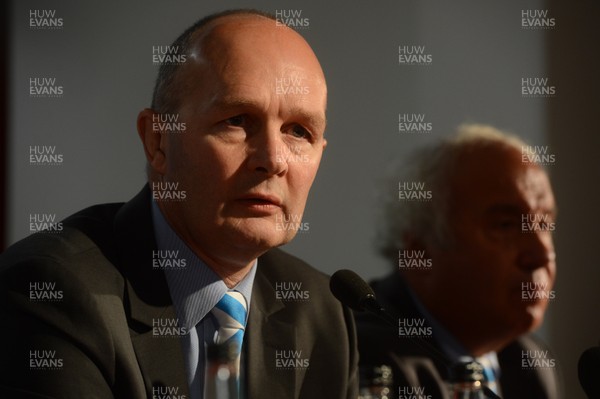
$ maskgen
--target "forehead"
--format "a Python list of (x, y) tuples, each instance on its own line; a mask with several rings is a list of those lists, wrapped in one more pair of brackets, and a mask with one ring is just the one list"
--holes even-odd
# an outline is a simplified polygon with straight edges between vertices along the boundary
[(538, 211), (553, 212), (555, 208), (554, 198), (547, 174), (540, 166), (527, 162), (523, 162), (520, 150), (512, 147), (493, 146), (491, 147), (475, 147), (459, 155), (453, 176), (451, 180), (452, 202), (455, 210), (468, 209), (477, 212), (484, 212), (492, 207), (501, 206), (508, 206), (517, 208), (524, 212)]
[[(194, 35), (189, 64), (185, 65), (182, 77), (189, 90), (202, 89), (205, 95), (216, 96), (232, 96), (241, 99), (259, 96), (260, 90), (267, 87), (274, 92), (280, 85), (284, 87), (284, 93), (293, 92), (304, 88), (308, 96), (298, 97), (288, 96), (285, 101), (298, 102), (295, 106), (317, 109), (326, 105), (326, 88), (324, 76), (318, 61), (311, 48), (298, 33), (286, 27), (277, 26), (275, 21), (261, 16), (236, 15), (221, 18), (213, 22)], [(289, 90), (287, 86), (297, 86)]]

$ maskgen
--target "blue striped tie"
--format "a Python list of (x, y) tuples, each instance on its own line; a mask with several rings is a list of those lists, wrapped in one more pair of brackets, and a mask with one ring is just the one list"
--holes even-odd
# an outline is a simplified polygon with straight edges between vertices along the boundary
[(245, 329), (247, 314), (247, 307), (245, 298), (239, 291), (228, 291), (211, 311), (217, 320), (219, 325), (215, 339), (215, 344), (222, 344), (228, 342), (236, 344), (236, 358), (234, 362), (235, 367), (236, 377), (239, 378), (239, 371), (241, 348)]

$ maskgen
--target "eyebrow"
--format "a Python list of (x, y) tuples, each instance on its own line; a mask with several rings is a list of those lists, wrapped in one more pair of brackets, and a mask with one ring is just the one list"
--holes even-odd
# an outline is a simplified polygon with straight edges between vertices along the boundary
[(302, 120), (307, 120), (310, 125), (315, 126), (324, 130), (326, 126), (327, 122), (326, 118), (311, 112), (307, 112), (304, 110), (294, 107), (293, 107), (290, 112), (293, 115), (299, 115)]
[[(261, 109), (262, 107), (260, 103), (243, 97), (217, 97), (210, 102), (210, 109), (217, 109), (222, 108), (226, 109), (247, 108)], [(299, 116), (301, 120), (307, 121), (311, 125), (324, 130), (326, 126), (327, 122), (326, 118), (317, 113), (310, 112), (298, 107), (291, 107), (288, 114)]]
[[(486, 210), (485, 214), (522, 214), (524, 209), (516, 205), (504, 204), (498, 204), (493, 206)], [(543, 213), (548, 214), (554, 217), (556, 217), (557, 212), (556, 208), (550, 209), (545, 209), (539, 208), (541, 209), (533, 210), (534, 213)]]
[(498, 205), (494, 205), (485, 211), (487, 212), (485, 213), (511, 213), (518, 214), (522, 213), (522, 209), (518, 206), (514, 205), (502, 204), (496, 204)]
[(257, 102), (245, 98), (237, 97), (222, 97), (216, 96), (211, 100), (210, 105), (212, 107), (223, 107), (230, 108), (245, 107), (249, 106), (253, 107), (257, 107), (259, 106)]

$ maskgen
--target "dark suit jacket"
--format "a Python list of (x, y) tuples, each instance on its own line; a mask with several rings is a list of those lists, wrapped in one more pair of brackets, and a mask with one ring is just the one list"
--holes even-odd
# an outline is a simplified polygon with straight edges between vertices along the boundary
[[(433, 399), (442, 398), (449, 398), (447, 391), (448, 371), (440, 345), (435, 341), (435, 331), (433, 337), (424, 339), (433, 348), (433, 352), (412, 338), (398, 337), (398, 329), (387, 325), (375, 317), (358, 311), (355, 315), (358, 333), (360, 360), (360, 366), (369, 366), (386, 364), (391, 366), (394, 376), (395, 392), (400, 387), (408, 387), (425, 388), (424, 394)], [(557, 368), (538, 368), (528, 369), (522, 367), (522, 350), (548, 350), (539, 340), (530, 335), (519, 338), (497, 353), (501, 374), (500, 384), (503, 399), (556, 399), (561, 397)], [(387, 311), (398, 317), (412, 319), (423, 319), (413, 300), (406, 289), (406, 285), (398, 272), (385, 278), (371, 283), (377, 299)]]
[[(0, 257), (0, 375), (1, 397), (22, 398), (144, 398), (170, 391), (180, 399), (189, 397), (180, 339), (153, 336), (152, 325), (153, 319), (176, 318), (163, 270), (152, 268), (152, 252), (156, 247), (151, 220), (150, 194), (147, 187), (128, 203), (99, 205), (84, 210), (66, 219), (61, 233), (36, 233), (13, 245)], [(272, 250), (260, 258), (255, 279), (244, 346), (248, 398), (357, 398), (357, 361), (355, 332), (352, 316), (329, 292), (327, 277), (301, 261), (279, 250)], [(309, 299), (301, 302), (277, 300), (275, 293), (275, 282), (302, 282), (302, 289), (309, 291)], [(300, 350), (309, 363), (307, 368), (283, 369), (277, 367), (275, 358), (277, 351)], [(34, 291), (45, 283), (55, 300), (34, 301), (29, 297), (32, 283)], [(47, 361), (34, 360), (32, 369), (31, 356)]]

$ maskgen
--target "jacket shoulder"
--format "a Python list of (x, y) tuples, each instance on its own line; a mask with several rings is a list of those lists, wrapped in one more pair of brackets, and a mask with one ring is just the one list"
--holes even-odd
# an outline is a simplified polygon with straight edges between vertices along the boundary
[(67, 280), (74, 279), (85, 285), (85, 280), (90, 280), (94, 284), (102, 283), (102, 275), (111, 275), (110, 270), (114, 268), (111, 261), (114, 256), (114, 246), (111, 241), (112, 236), (114, 216), (122, 204), (105, 204), (87, 208), (70, 216), (59, 223), (57, 230), (37, 232), (19, 241), (7, 249), (0, 257), (0, 275), (4, 284), (15, 278), (27, 277), (33, 280)]
[[(135, 368), (128, 366), (135, 357), (131, 346), (125, 307), (125, 280), (116, 266), (114, 221), (123, 204), (106, 204), (87, 208), (60, 222), (60, 231), (36, 233), (16, 243), (0, 256), (0, 300), (5, 306), (0, 307), (0, 336), (3, 342), (11, 342), (0, 360), (0, 385), (9, 386), (20, 393), (33, 392), (50, 397), (112, 397), (113, 393), (121, 389), (134, 391), (137, 385), (121, 385), (116, 370), (129, 367), (129, 374), (137, 379)], [(43, 356), (49, 356), (60, 370), (51, 379), (47, 373), (32, 371), (29, 363), (23, 361), (34, 349)]]

